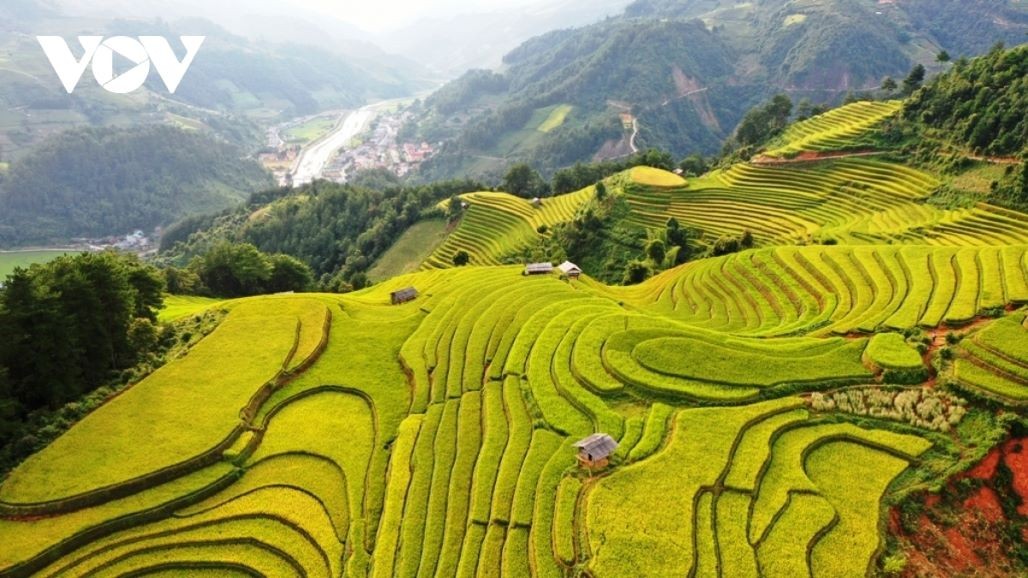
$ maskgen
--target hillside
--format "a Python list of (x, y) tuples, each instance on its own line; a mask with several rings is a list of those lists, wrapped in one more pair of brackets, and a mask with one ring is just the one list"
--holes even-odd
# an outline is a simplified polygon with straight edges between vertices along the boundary
[[(943, 192), (965, 186), (967, 175), (983, 170), (989, 163), (969, 160), (960, 170), (947, 172), (906, 162), (900, 150), (880, 149), (882, 127), (899, 118), (901, 102), (858, 102), (794, 124), (766, 145), (754, 161), (726, 165), (697, 178), (684, 179), (664, 170), (635, 168), (604, 180), (609, 198), (597, 200), (593, 187), (542, 200), (540, 206), (501, 193), (477, 193), (460, 196), (467, 207), (458, 226), (424, 263), (423, 268), (451, 267), (457, 251), (467, 251), (471, 264), (484, 265), (541, 260), (559, 262), (567, 258), (588, 267), (591, 274), (612, 283), (620, 281), (630, 258), (642, 258), (647, 239), (660, 239), (670, 246), (664, 230), (670, 218), (691, 232), (688, 249), (697, 255), (714, 250), (719, 243), (749, 234), (757, 246), (800, 245), (872, 245), (917, 244), (955, 247), (1028, 244), (1028, 215), (990, 202), (988, 195), (961, 192), (971, 197), (955, 204)], [(598, 228), (592, 242), (580, 242), (580, 236)], [(659, 271), (668, 263), (652, 263)], [(629, 256), (611, 261), (611, 254)]]
[[(973, 9), (961, 1), (877, 3), (855, 0), (798, 3), (775, 0), (745, 3), (706, 0), (663, 2), (646, 0), (631, 4), (623, 16), (580, 28), (550, 32), (528, 41), (504, 57), (504, 66), (485, 82), (483, 71), (472, 71), (431, 96), (408, 131), (430, 140), (448, 139), (447, 148), (424, 168), (426, 180), (460, 174), (497, 174), (510, 160), (527, 160), (547, 173), (575, 162), (626, 155), (636, 148), (659, 147), (682, 157), (689, 152), (715, 153), (750, 107), (780, 91), (816, 102), (837, 103), (845, 93), (876, 89), (885, 77), (902, 78), (918, 61), (938, 70), (934, 57), (941, 50), (967, 57), (984, 52), (996, 42), (1020, 43), (1028, 26), (1028, 8), (1017, 2), (975, 2)], [(545, 124), (554, 107), (570, 107), (559, 125)]]
[[(190, 352), (123, 393), (17, 469), (0, 488), (0, 508), (13, 517), (0, 521), (5, 547), (0, 565), (17, 574), (66, 575), (233, 568), (279, 576), (561, 575), (572, 567), (600, 577), (679, 575), (718, 566), (733, 575), (862, 574), (880, 549), (878, 503), (925, 487), (921, 476), (939, 476), (978, 455), (961, 423), (991, 419), (953, 395), (987, 396), (1015, 405), (1026, 403), (1028, 383), (993, 365), (957, 365), (953, 392), (911, 390), (916, 410), (869, 420), (847, 418), (847, 410), (819, 410), (798, 393), (858, 385), (849, 391), (903, 392), (875, 384), (927, 372), (915, 351), (891, 330), (938, 324), (915, 313), (926, 308), (954, 321), (972, 318), (983, 305), (1028, 302), (1024, 246), (962, 252), (912, 246), (811, 248), (760, 252), (687, 265), (631, 290), (616, 290), (592, 282), (522, 277), (519, 267), (478, 267), (405, 276), (353, 296), (318, 295), (248, 299), (220, 305), (231, 310), (219, 328)], [(982, 287), (1006, 287), (992, 294), (962, 282), (969, 270), (948, 278), (920, 275), (891, 288), (872, 285), (856, 269), (893, 262), (891, 276), (925, 262), (994, 263), (1000, 252), (1005, 266), (980, 273)], [(1016, 368), (1028, 362), (1017, 345), (1026, 332), (1021, 313), (991, 325), (976, 338), (997, 361)], [(611, 467), (594, 476), (575, 466), (573, 442), (594, 431), (607, 432), (620, 442)], [(424, 296), (407, 306), (388, 306), (390, 289), (416, 285)], [(880, 336), (842, 339), (857, 325)], [(798, 335), (757, 340), (748, 335)], [(835, 276), (841, 262), (853, 275)]]
[[(1024, 576), (1028, 493), (1028, 215), (963, 189), (979, 171), (1019, 165), (987, 159), (932, 163), (889, 137), (913, 102), (857, 102), (789, 126), (747, 161), (727, 160), (704, 175), (683, 177), (652, 167), (634, 167), (581, 190), (533, 202), (462, 181), (419, 187), (316, 184), (258, 195), (248, 207), (180, 224), (172, 257), (184, 258), (221, 239), (258, 240), (316, 262), (326, 274), (384, 254), (407, 222), (452, 220), (420, 269), (347, 294), (282, 294), (231, 300), (170, 296), (163, 320), (187, 325), (216, 318), (218, 327), (163, 366), (124, 389), (5, 476), (0, 491), (0, 574), (15, 576), (210, 574), (288, 576), (621, 578), (626, 576), (867, 577)], [(566, 257), (584, 265), (584, 275), (525, 275), (524, 259)], [(604, 282), (614, 255), (656, 273), (630, 286)], [(403, 238), (403, 254), (428, 253)], [(410, 301), (394, 304), (412, 286), (417, 292)], [(438, 229), (411, 237), (439, 239)], [(470, 264), (453, 264), (462, 250)]]
[[(405, 96), (424, 86), (418, 66), (382, 57), (377, 61), (362, 54), (350, 56), (296, 41), (281, 45), (253, 41), (231, 34), (208, 20), (190, 19), (173, 21), (69, 16), (45, 2), (22, 0), (0, 6), (0, 156), (6, 161), (19, 158), (48, 136), (70, 128), (160, 124), (200, 129), (254, 150), (264, 144), (264, 135), (258, 125), (272, 120), (292, 118), (328, 109), (352, 107), (372, 100)], [(69, 38), (89, 32), (105, 36), (161, 35), (173, 39), (180, 35), (205, 35), (207, 39), (175, 94), (171, 96), (154, 74), (142, 90), (124, 96), (104, 92), (87, 73), (72, 96), (65, 92), (35, 38), (42, 30)]]
[(167, 225), (189, 215), (218, 211), (238, 204), (253, 192), (271, 186), (270, 178), (255, 162), (243, 158), (239, 148), (204, 135), (171, 127), (154, 126), (125, 129), (77, 129), (52, 137), (14, 164), (7, 175), (0, 178), (0, 245), (60, 243), (76, 237), (97, 238)]

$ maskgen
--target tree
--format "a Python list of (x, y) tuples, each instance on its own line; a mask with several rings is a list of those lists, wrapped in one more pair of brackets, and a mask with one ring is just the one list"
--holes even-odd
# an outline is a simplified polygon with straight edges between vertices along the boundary
[(896, 91), (898, 87), (897, 82), (891, 77), (886, 77), (882, 83), (881, 88), (886, 95), (890, 95)]
[(172, 267), (169, 266), (163, 270), (166, 291), (171, 294), (176, 295), (198, 295), (203, 293), (206, 289), (203, 285), (198, 275), (194, 270)]
[(632, 285), (640, 283), (646, 280), (652, 273), (651, 267), (642, 261), (635, 260), (628, 263), (623, 279), (623, 283), (627, 285)]
[(743, 248), (752, 248), (754, 245), (754, 238), (752, 234), (749, 230), (744, 230), (740, 237), (740, 246)]
[(270, 256), (271, 273), (266, 286), (266, 291), (271, 293), (290, 292), (302, 292), (309, 291), (314, 284), (314, 276), (310, 267), (294, 257), (282, 254)]
[(655, 264), (659, 266), (663, 263), (666, 256), (666, 247), (664, 242), (659, 239), (652, 239), (646, 246), (646, 254)]
[(775, 95), (766, 105), (752, 109), (744, 117), (736, 131), (736, 142), (743, 147), (759, 145), (780, 133), (787, 126), (793, 107), (791, 99), (785, 94)]
[(138, 258), (110, 252), (61, 257), (49, 263), (15, 270), (0, 292), (0, 372), (6, 375), (6, 390), (21, 411), (29, 412), (44, 407), (56, 407), (89, 392), (109, 380), (112, 372), (130, 367), (153, 348), (157, 308), (163, 306), (161, 291), (163, 280), (155, 269), (140, 262)]
[(366, 273), (360, 272), (353, 275), (350, 279), (350, 284), (353, 290), (358, 290), (363, 289), (370, 286), (371, 282)]
[(804, 98), (798, 103), (796, 111), (798, 120), (802, 121), (811, 118), (813, 111), (813, 104), (808, 98)]
[(951, 61), (951, 55), (945, 50), (941, 50), (937, 55), (935, 60), (939, 63), (947, 63)]
[(451, 196), (447, 205), (447, 216), (448, 220), (453, 221), (461, 215), (463, 211), (463, 200), (457, 195)]
[(470, 256), (468, 252), (462, 249), (456, 252), (453, 257), (452, 261), (455, 266), (464, 266), (468, 264), (470, 260)]
[(916, 64), (913, 68), (903, 83), (903, 93), (906, 95), (910, 95), (922, 86), (926, 75), (926, 68), (921, 64)]
[(698, 154), (692, 154), (682, 160), (679, 164), (679, 168), (682, 170), (683, 174), (697, 176), (704, 174), (708, 169), (707, 164), (703, 157)]
[(528, 165), (524, 163), (517, 163), (510, 168), (504, 177), (502, 184), (503, 190), (513, 195), (524, 198), (529, 198), (546, 196), (549, 187), (539, 174)]
[(216, 245), (193, 265), (202, 281), (216, 296), (235, 297), (260, 294), (271, 277), (272, 267), (270, 260), (254, 246), (250, 244), (235, 244), (225, 241)]
[(678, 265), (687, 261), (691, 255), (691, 250), (689, 246), (689, 231), (681, 227), (678, 221), (674, 217), (670, 217), (666, 223), (665, 232), (665, 236), (668, 244), (672, 247), (677, 247), (677, 251), (674, 254), (674, 265)]
[(159, 336), (159, 332), (157, 327), (151, 320), (144, 318), (135, 318), (129, 326), (127, 337), (128, 342), (133, 349), (139, 354), (144, 354), (154, 350), (158, 344)]
[(603, 180), (596, 183), (595, 187), (596, 199), (602, 200), (606, 197), (607, 193), (607, 189)]

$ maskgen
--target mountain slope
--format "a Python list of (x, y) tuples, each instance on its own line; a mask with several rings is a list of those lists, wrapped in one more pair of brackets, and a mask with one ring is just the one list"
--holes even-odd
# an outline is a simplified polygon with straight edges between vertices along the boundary
[[(915, 62), (932, 63), (941, 48), (955, 55), (978, 52), (998, 41), (1020, 42), (1028, 28), (1028, 8), (1019, 2), (976, 3), (977, 13), (964, 21), (959, 14), (969, 11), (964, 3), (951, 0), (933, 3), (934, 13), (921, 2), (874, 3), (862, 0), (829, 0), (822, 2), (764, 1), (748, 3), (698, 1), (638, 2), (628, 7), (625, 15), (582, 28), (551, 32), (530, 40), (508, 54), (496, 78), (483, 84), (481, 72), (472, 73), (441, 90), (438, 98), (430, 98), (410, 132), (434, 140), (453, 140), (425, 169), (428, 180), (466, 171), (484, 174), (499, 173), (510, 160), (528, 160), (545, 172), (591, 158), (625, 155), (634, 148), (660, 147), (678, 154), (716, 151), (749, 108), (777, 91), (820, 102), (836, 102), (845, 92), (875, 89), (886, 76), (903, 77)], [(537, 130), (539, 117), (549, 106), (574, 106), (561, 127), (544, 133)], [(453, 109), (454, 94), (463, 106), (458, 112)]]
[[(204, 572), (325, 577), (595, 576), (879, 576), (902, 570), (934, 578), (954, 575), (948, 559), (968, 543), (987, 545), (990, 556), (958, 559), (962, 573), (1026, 574), (1022, 543), (1025, 433), (1028, 429), (1028, 214), (983, 203), (955, 207), (946, 195), (967, 175), (935, 166), (886, 138), (902, 117), (897, 103), (855, 103), (788, 128), (752, 161), (728, 163), (700, 177), (687, 178), (640, 166), (574, 193), (533, 202), (494, 192), (464, 192), (455, 184), (383, 195), (319, 182), (293, 193), (269, 192), (248, 208), (212, 218), (226, 228), (191, 230), (194, 247), (221, 234), (263, 229), (269, 242), (302, 244), (311, 236), (331, 247), (336, 234), (353, 258), (405, 215), (465, 212), (426, 268), (350, 294), (287, 294), (223, 301), (168, 298), (190, 324), (208, 307), (221, 313), (219, 325), (191, 349), (108, 400), (4, 477), (0, 491), (0, 573), (16, 575), (138, 574)], [(649, 262), (667, 270), (627, 288), (602, 282), (600, 256), (621, 241), (606, 221), (641, 232)], [(586, 230), (584, 275), (525, 274), (525, 252), (566, 250), (547, 243)], [(675, 266), (671, 248), (656, 243), (712, 244), (710, 255)], [(466, 250), (475, 266), (450, 267), (450, 250)], [(904, 106), (926, 101), (949, 84), (941, 80)], [(375, 216), (363, 235), (348, 225)]]
[[(276, 45), (244, 39), (204, 20), (151, 21), (68, 16), (30, 0), (0, 7), (0, 111), (0, 153), (6, 159), (16, 158), (56, 131), (85, 126), (120, 126), (144, 124), (190, 125), (208, 130), (225, 139), (256, 149), (263, 145), (263, 135), (256, 123), (294, 117), (326, 109), (351, 107), (376, 99), (404, 96), (423, 86), (418, 68), (397, 63), (383, 55), (380, 61), (364, 55), (352, 58), (302, 43)], [(35, 38), (41, 30), (70, 39), (83, 34), (138, 36), (144, 34), (166, 36), (176, 47), (178, 35), (204, 35), (208, 37), (175, 94), (169, 95), (157, 75), (152, 74), (144, 89), (128, 95), (114, 95), (99, 88), (87, 71), (73, 95), (66, 94)]]
[(46, 141), (33, 152), (13, 165), (9, 174), (0, 181), (0, 243), (19, 245), (30, 243), (65, 242), (74, 237), (103, 237), (167, 225), (188, 215), (221, 210), (241, 202), (254, 191), (269, 187), (272, 181), (255, 161), (243, 159), (239, 148), (206, 136), (171, 127), (154, 126), (129, 129), (83, 129), (68, 131)]

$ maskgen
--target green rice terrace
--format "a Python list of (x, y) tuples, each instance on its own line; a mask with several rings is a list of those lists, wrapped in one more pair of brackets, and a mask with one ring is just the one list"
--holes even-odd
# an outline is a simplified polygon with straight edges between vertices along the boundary
[[(882, 159), (853, 157), (798, 164), (740, 163), (691, 180), (654, 169), (637, 169), (608, 178), (607, 190), (627, 200), (635, 226), (660, 229), (670, 216), (703, 232), (702, 241), (750, 230), (755, 249), (688, 262), (632, 287), (608, 286), (588, 276), (530, 275), (506, 258), (545, 235), (545, 228), (572, 221), (596, 195), (595, 187), (536, 203), (501, 193), (466, 194), (464, 217), (420, 269), (356, 293), (279, 295), (225, 301), (169, 297), (168, 321), (192, 317), (209, 308), (227, 311), (219, 326), (189, 351), (120, 393), (13, 471), (0, 486), (0, 576), (82, 576), (543, 577), (861, 577), (881, 572), (889, 508), (905, 495), (938, 490), (925, 472), (945, 478), (979, 461), (991, 449), (965, 440), (991, 409), (1023, 416), (1028, 401), (1028, 215), (986, 204), (948, 210), (924, 202), (940, 184), (940, 177)], [(888, 103), (833, 112), (788, 131), (782, 151), (842, 149), (898, 105)], [(577, 443), (602, 433), (615, 442), (599, 453)], [(395, 291), (416, 287), (416, 298), (394, 306)], [(453, 267), (451, 256), (464, 249), (471, 266)]]

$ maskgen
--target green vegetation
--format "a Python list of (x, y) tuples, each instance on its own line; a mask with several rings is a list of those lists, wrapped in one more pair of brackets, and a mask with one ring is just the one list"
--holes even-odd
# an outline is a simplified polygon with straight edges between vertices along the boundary
[[(606, 174), (613, 165), (570, 168), (561, 186), (601, 173), (602, 181), (536, 201), (461, 183), (373, 190), (381, 175), (343, 186), (318, 183), (294, 192), (266, 192), (244, 209), (184, 225), (172, 234), (183, 269), (165, 269), (167, 288), (201, 286), (234, 296), (276, 290), (274, 252), (283, 250), (313, 265), (325, 287), (357, 291), (243, 297), (224, 301), (171, 297), (165, 317), (176, 325), (157, 330), (153, 308), (134, 303), (141, 328), (126, 333), (176, 344), (145, 369), (116, 364), (132, 386), (94, 393), (64, 406), (38, 428), (49, 445), (15, 468), (0, 486), (1, 572), (22, 575), (132, 574), (226, 568), (252, 575), (341, 576), (718, 576), (865, 576), (894, 540), (882, 539), (895, 504), (905, 520), (907, 497), (976, 484), (946, 481), (1023, 426), (1028, 358), (1024, 304), (1028, 304), (1028, 216), (984, 203), (951, 206), (940, 201), (949, 176), (899, 163), (898, 157), (731, 161), (702, 176), (676, 177), (670, 159), (653, 153), (656, 166)], [(13, 335), (47, 347), (64, 325), (102, 307), (72, 291), (92, 267), (69, 274), (59, 296), (39, 265), (38, 278), (7, 285), (0, 313), (19, 320)], [(837, 152), (888, 130), (894, 104), (852, 106), (787, 129), (770, 113), (764, 127), (783, 135), (777, 146)], [(365, 287), (366, 271), (402, 229), (424, 219), (429, 238), (445, 226), (450, 232), (416, 270)], [(593, 433), (605, 433), (620, 444), (604, 465), (579, 466), (574, 443)], [(523, 261), (538, 258), (584, 264), (584, 276), (525, 275)], [(123, 270), (158, 303), (164, 288), (153, 272), (136, 264)], [(540, 176), (523, 166), (509, 179), (521, 196), (540, 189)], [(0, 388), (31, 373), (5, 374), (29, 351), (4, 358)], [(390, 293), (413, 285), (417, 300), (393, 306)], [(73, 351), (93, 335), (88, 330), (53, 351)], [(396, 250), (429, 244), (418, 230)], [(794, 30), (824, 21), (813, 8)], [(703, 172), (704, 158), (684, 161), (690, 175)], [(82, 264), (101, 265), (112, 256), (85, 257)], [(616, 274), (632, 286), (603, 283)], [(33, 298), (53, 307), (40, 316)], [(83, 362), (107, 358), (92, 350)]]
[(297, 125), (290, 127), (284, 131), (283, 136), (287, 142), (299, 144), (306, 144), (315, 141), (329, 133), (336, 124), (337, 120), (335, 117), (318, 116)]
[[(1015, 156), (1023, 153), (1028, 125), (1022, 115), (1010, 115), (1005, 111), (1022, 110), (1028, 105), (1028, 47), (1022, 46), (1006, 51), (999, 45), (986, 56), (969, 61), (961, 59), (948, 74), (940, 75), (924, 90), (917, 92), (904, 108), (904, 117), (922, 123), (928, 128), (940, 131), (949, 139), (983, 155), (1004, 156)], [(980, 106), (985, 100), (989, 103), (987, 107)]]
[(368, 271), (368, 277), (373, 280), (384, 280), (400, 275), (417, 271), (422, 263), (426, 260), (445, 239), (447, 232), (447, 223), (442, 219), (426, 219), (413, 225), (403, 232), (395, 242), (375, 263)]
[(564, 124), (566, 118), (572, 111), (574, 107), (570, 105), (557, 105), (550, 113), (546, 120), (536, 129), (544, 133), (548, 133)]
[[(221, 210), (236, 205), (251, 192), (269, 186), (270, 180), (255, 162), (242, 159), (243, 154), (238, 148), (203, 135), (166, 126), (129, 129), (85, 129), (64, 133), (48, 140), (14, 164), (0, 185), (0, 243), (11, 244), (43, 243), (81, 237), (99, 237), (169, 224), (185, 216)], [(94, 167), (106, 167), (105, 171), (95, 171)]]
[[(296, 258), (284, 254), (265, 255), (252, 245), (223, 242), (212, 247), (206, 254), (193, 260), (186, 271), (166, 270), (169, 290), (175, 293), (212, 294), (220, 296), (233, 297), (271, 293), (310, 291), (314, 283), (313, 274), (310, 268)], [(172, 283), (173, 278), (178, 282)]]
[(5, 279), (14, 272), (17, 267), (26, 268), (34, 264), (47, 262), (68, 253), (68, 251), (62, 250), (39, 250), (37, 251), (28, 250), (24, 251), (0, 251), (0, 278)]
[(161, 240), (161, 260), (181, 267), (186, 266), (194, 257), (206, 255), (212, 248), (225, 242), (249, 243), (266, 254), (284, 254), (297, 258), (311, 268), (319, 284), (328, 291), (367, 286), (367, 270), (393, 245), (400, 233), (424, 217), (438, 217), (437, 203), (452, 196), (483, 189), (481, 184), (465, 180), (418, 186), (402, 186), (394, 176), (387, 179), (376, 173), (367, 176), (368, 182), (357, 178), (352, 184), (340, 185), (321, 182), (290, 191), (276, 190), (254, 195), (248, 204), (226, 213), (183, 220), (166, 230)]

